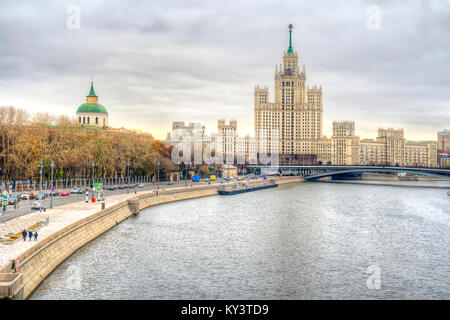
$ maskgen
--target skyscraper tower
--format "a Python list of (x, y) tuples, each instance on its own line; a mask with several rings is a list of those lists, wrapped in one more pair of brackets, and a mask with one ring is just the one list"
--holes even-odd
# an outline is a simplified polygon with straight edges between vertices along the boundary
[(316, 141), (322, 137), (322, 115), (323, 111), (322, 98), (322, 88), (315, 86), (310, 88), (306, 86), (306, 74), (304, 64), (300, 72), (298, 60), (298, 53), (293, 51), (292, 42), (292, 24), (289, 24), (289, 46), (283, 57), (283, 64), (275, 67), (275, 91), (274, 102), (269, 102), (268, 87), (255, 86), (255, 134), (258, 140), (258, 146), (265, 145), (267, 152), (272, 153), (271, 146), (271, 137), (274, 131), (278, 129), (279, 143), (278, 153), (284, 155), (316, 154)]

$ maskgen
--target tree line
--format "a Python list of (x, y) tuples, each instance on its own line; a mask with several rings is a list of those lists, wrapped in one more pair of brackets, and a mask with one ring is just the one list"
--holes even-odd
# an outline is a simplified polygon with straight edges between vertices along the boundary
[(171, 172), (179, 170), (177, 166), (172, 163), (170, 156), (171, 149), (148, 134), (140, 134), (128, 131), (124, 132), (91, 128), (83, 128), (76, 124), (75, 120), (65, 116), (57, 117), (47, 113), (38, 113), (31, 116), (26, 110), (10, 106), (0, 106), (0, 175), (3, 181), (22, 181), (39, 179), (40, 162), (42, 165), (44, 180), (50, 179), (51, 163), (54, 163), (53, 174), (55, 179), (92, 178), (92, 163), (94, 163), (94, 178), (126, 177), (128, 168), (131, 175), (142, 176), (154, 176), (159, 170), (161, 179), (165, 177)]

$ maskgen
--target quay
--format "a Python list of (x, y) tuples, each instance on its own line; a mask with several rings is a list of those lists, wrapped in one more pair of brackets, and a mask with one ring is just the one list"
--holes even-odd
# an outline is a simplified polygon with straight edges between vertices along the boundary
[[(20, 238), (12, 244), (0, 243), (0, 299), (27, 299), (45, 278), (59, 265), (76, 251), (108, 230), (130, 217), (138, 214), (142, 210), (148, 207), (160, 204), (208, 196), (218, 195), (218, 185), (198, 185), (170, 188), (159, 190), (143, 191), (138, 194), (123, 194), (107, 196), (104, 210), (100, 203), (87, 203), (80, 201), (56, 207), (45, 212), (35, 212), (9, 220), (4, 224), (0, 224), (0, 235), (11, 233), (16, 234), (30, 226), (49, 219), (49, 225), (40, 224), (38, 241), (24, 241)], [(304, 182), (303, 177), (282, 177), (274, 179), (279, 184)], [(250, 183), (260, 183), (260, 180), (255, 180)], [(222, 185), (231, 185), (234, 183), (225, 183)]]

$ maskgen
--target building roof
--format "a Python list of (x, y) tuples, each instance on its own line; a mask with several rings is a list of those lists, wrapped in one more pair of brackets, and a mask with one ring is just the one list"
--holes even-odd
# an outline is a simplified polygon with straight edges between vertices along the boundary
[(87, 103), (80, 105), (77, 111), (77, 113), (98, 113), (109, 114), (104, 106), (97, 103)]
[(90, 92), (88, 96), (91, 97), (97, 97), (97, 95), (95, 93), (93, 85), (93, 82), (91, 82), (91, 87)]

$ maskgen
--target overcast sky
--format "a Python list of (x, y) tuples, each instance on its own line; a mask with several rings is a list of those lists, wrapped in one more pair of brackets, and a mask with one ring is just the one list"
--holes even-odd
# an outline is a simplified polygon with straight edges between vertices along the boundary
[[(123, 1), (15, 1), (1, 0), (0, 5), (0, 105), (13, 105), (33, 112), (42, 111), (73, 116), (78, 106), (84, 102), (93, 76), (99, 102), (108, 109), (111, 126), (142, 129), (151, 132), (158, 138), (164, 138), (174, 120), (204, 123), (209, 133), (217, 130), (217, 118), (237, 118), (239, 134), (253, 133), (254, 85), (269, 85), (272, 101), (275, 65), (282, 62), (282, 55), (288, 46), (288, 24), (293, 23), (293, 47), (299, 54), (300, 64), (305, 64), (308, 85), (323, 85), (324, 133), (330, 136), (332, 120), (355, 120), (358, 136), (375, 138), (378, 127), (403, 127), (408, 139), (436, 139), (436, 132), (450, 126), (450, 1), (443, 1), (257, 1)], [(69, 29), (66, 23), (74, 14), (66, 12), (71, 4), (81, 9), (80, 29)], [(380, 9), (379, 29), (373, 15), (366, 11), (373, 4)]]

